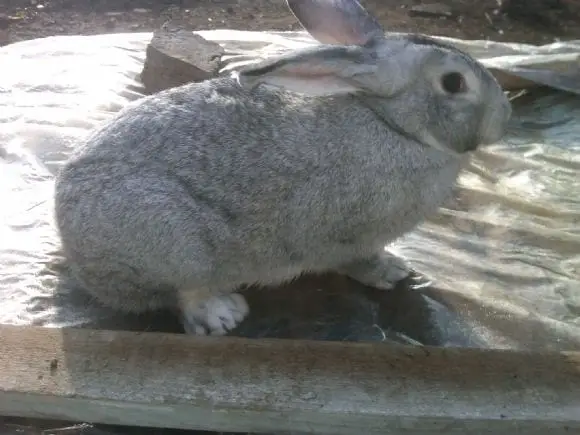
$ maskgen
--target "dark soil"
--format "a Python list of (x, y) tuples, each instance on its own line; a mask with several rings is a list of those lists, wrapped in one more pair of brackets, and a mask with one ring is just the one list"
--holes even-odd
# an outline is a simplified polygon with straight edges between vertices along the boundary
[[(284, 0), (0, 0), (0, 45), (27, 39), (56, 35), (134, 32), (145, 32), (152, 31), (170, 18), (185, 22), (195, 30), (222, 28), (253, 30), (273, 29), (278, 30), (292, 30), (301, 28), (288, 10)], [(362, 0), (363, 4), (375, 13), (388, 30), (399, 31), (413, 31), (431, 34), (472, 39), (538, 43), (548, 43), (560, 39), (580, 39), (580, 0)]]

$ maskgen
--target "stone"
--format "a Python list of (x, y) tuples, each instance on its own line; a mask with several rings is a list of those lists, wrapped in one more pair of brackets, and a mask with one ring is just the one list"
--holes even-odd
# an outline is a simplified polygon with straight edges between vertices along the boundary
[(418, 5), (411, 7), (409, 11), (409, 15), (412, 16), (431, 18), (455, 18), (457, 14), (448, 6), (443, 4), (437, 3), (431, 4), (424, 4)]
[(165, 24), (161, 29), (157, 30), (147, 48), (144, 67), (140, 76), (141, 81), (145, 87), (146, 92), (150, 94), (191, 82), (197, 82), (218, 76), (221, 65), (221, 60), (224, 50), (219, 44), (207, 40), (189, 30), (182, 28), (172, 28)]
[(0, 29), (7, 29), (13, 23), (15, 23), (22, 20), (23, 19), (15, 16), (11, 16), (3, 13), (0, 13)]

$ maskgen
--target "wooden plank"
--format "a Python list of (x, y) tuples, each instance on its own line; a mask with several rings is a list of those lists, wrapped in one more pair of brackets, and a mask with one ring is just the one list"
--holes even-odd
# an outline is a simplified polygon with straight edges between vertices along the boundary
[(100, 423), (223, 431), (258, 432), (287, 431), (329, 434), (514, 434), (570, 434), (580, 430), (580, 353), (532, 353), (468, 349), (409, 347), (378, 344), (198, 337), (173, 334), (143, 333), (7, 326), (0, 326), (0, 414)]

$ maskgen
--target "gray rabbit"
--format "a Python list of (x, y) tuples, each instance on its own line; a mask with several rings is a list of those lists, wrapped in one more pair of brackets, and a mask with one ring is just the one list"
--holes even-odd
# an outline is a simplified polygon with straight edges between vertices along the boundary
[(236, 291), (245, 284), (279, 284), (306, 272), (338, 271), (368, 285), (387, 289), (410, 274), (404, 261), (384, 250), (386, 245), (418, 225), (450, 196), (462, 163), (478, 145), (493, 143), (502, 137), (511, 114), (510, 103), (492, 75), (469, 55), (422, 35), (385, 36), (383, 29), (356, 0), (288, 0), (288, 6), (307, 31), (322, 44), (245, 67), (232, 76), (186, 85), (143, 98), (123, 109), (114, 119), (89, 136), (82, 148), (64, 165), (56, 180), (55, 214), (64, 252), (75, 276), (99, 302), (130, 313), (165, 307), (178, 308), (188, 333), (221, 335), (236, 327), (250, 311), (243, 296)]

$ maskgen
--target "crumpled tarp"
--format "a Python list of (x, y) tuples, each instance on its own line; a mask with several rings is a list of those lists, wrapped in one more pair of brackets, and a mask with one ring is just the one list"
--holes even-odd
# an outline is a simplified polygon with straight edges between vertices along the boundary
[[(474, 161), (492, 176), (466, 171), (461, 178), (454, 201), (442, 208), (437, 215), (397, 242), (393, 248), (430, 282), (414, 288), (405, 283), (389, 293), (368, 288), (341, 276), (308, 277), (278, 289), (248, 289), (252, 315), (234, 334), (252, 337), (283, 337), (337, 340), (370, 340), (446, 346), (474, 346), (491, 348), (580, 350), (580, 41), (560, 42), (544, 46), (444, 39), (478, 56), (510, 91), (533, 85), (548, 85), (513, 99), (514, 116), (506, 139), (478, 153)], [(53, 176), (81, 137), (129, 102), (144, 95), (138, 79), (151, 33), (136, 33), (89, 36), (62, 36), (22, 42), (0, 48), (0, 323), (111, 328), (181, 332), (173, 313), (153, 313), (130, 317), (99, 306), (87, 297), (71, 293), (66, 280), (66, 264), (62, 263), (52, 217)], [(256, 32), (217, 30), (198, 33), (225, 46), (224, 73), (256, 59), (315, 42), (305, 32)]]

